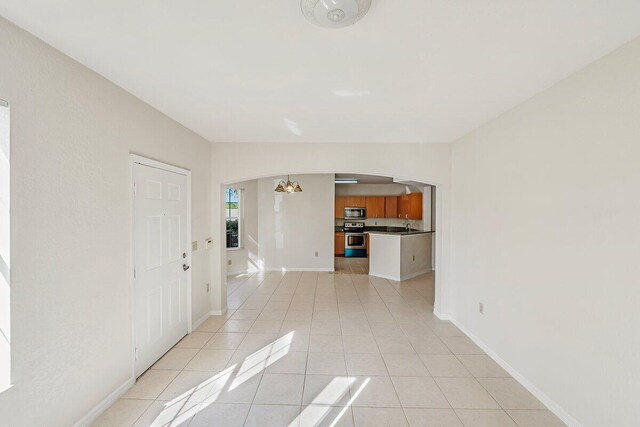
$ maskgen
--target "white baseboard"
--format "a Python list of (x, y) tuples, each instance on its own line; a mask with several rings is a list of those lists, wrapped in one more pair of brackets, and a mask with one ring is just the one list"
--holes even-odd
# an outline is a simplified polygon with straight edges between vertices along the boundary
[(408, 280), (424, 274), (428, 273), (432, 271), (431, 269), (426, 269), (414, 273), (408, 274), (399, 278), (381, 274), (378, 274), (374, 272), (369, 272), (369, 275), (389, 280), (396, 281), (396, 282)]
[(448, 314), (446, 314), (442, 313), (434, 308), (434, 315), (438, 317), (441, 320), (451, 320), (451, 316)]
[(429, 269), (425, 269), (414, 273), (408, 274), (404, 276), (401, 276), (401, 281), (403, 281), (411, 279), (419, 276), (425, 274), (429, 273), (433, 270)]
[(263, 270), (263, 271), (272, 272), (335, 272), (334, 268), (280, 268), (268, 268)]
[(235, 275), (246, 274), (251, 274), (260, 272), (262, 270), (254, 269), (246, 269), (242, 270), (232, 271), (227, 271), (227, 277)]
[(211, 315), (211, 313), (210, 312), (206, 312), (206, 313), (194, 322), (192, 324), (192, 331), (196, 330), (199, 326), (207, 320)]
[(225, 310), (211, 310), (207, 312), (193, 323), (192, 326), (192, 331), (194, 331), (201, 325), (211, 316), (219, 316), (224, 314), (227, 312), (227, 308), (223, 309)]
[(398, 278), (380, 274), (375, 273), (370, 271), (368, 275), (372, 276), (389, 280), (395, 281), (399, 281)]
[(449, 315), (435, 312), (435, 309), (434, 314), (443, 320), (449, 320), (464, 333), (489, 356), (497, 363), (525, 388), (541, 402), (552, 412), (566, 424), (570, 427), (582, 427), (584, 426), (568, 413), (559, 405), (504, 360), (503, 358), (490, 348), (481, 340), (455, 319)]
[(117, 388), (76, 423), (75, 422), (74, 427), (88, 427), (107, 409), (117, 401), (127, 390), (133, 386), (135, 382), (135, 378), (131, 377), (124, 383)]
[(222, 310), (211, 310), (207, 312), (201, 317), (196, 321), (193, 323), (192, 330), (195, 330), (211, 316), (218, 316), (226, 314), (228, 310), (226, 307)]

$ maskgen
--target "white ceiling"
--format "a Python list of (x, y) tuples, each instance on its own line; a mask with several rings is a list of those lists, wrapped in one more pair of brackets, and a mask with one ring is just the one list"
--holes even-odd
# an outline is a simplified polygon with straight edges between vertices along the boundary
[(298, 0), (135, 0), (88, 1), (84, 0), (0, 0), (0, 14), (212, 141), (221, 142), (450, 142), (640, 34), (640, 0), (374, 0), (368, 15), (351, 27), (335, 30), (313, 26), (302, 16)]

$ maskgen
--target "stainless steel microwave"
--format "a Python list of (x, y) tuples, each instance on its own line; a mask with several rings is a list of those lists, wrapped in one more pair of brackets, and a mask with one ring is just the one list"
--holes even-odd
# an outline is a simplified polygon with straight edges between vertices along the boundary
[(345, 207), (344, 212), (344, 219), (355, 220), (362, 220), (366, 219), (366, 209), (363, 207)]

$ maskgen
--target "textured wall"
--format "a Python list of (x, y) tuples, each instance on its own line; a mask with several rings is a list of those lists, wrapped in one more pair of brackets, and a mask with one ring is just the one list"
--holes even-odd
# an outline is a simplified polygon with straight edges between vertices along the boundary
[[(637, 426), (640, 418), (640, 342), (638, 330), (640, 323), (640, 192), (640, 39), (635, 40), (474, 132), (454, 144), (452, 174), (452, 284), (452, 315), (567, 414), (585, 426)], [(484, 302), (484, 315), (478, 314), (478, 302)]]
[[(68, 426), (74, 423), (130, 377), (132, 372), (131, 301), (130, 285), (131, 259), (130, 151), (192, 170), (193, 239), (202, 242), (210, 233), (210, 144), (206, 141), (86, 68), (0, 18), (0, 98), (6, 99), (11, 105), (12, 303), (12, 388), (0, 395), (0, 424), (7, 426)], [(196, 319), (210, 309), (204, 286), (210, 277), (208, 252), (201, 250), (193, 256), (193, 314)]]

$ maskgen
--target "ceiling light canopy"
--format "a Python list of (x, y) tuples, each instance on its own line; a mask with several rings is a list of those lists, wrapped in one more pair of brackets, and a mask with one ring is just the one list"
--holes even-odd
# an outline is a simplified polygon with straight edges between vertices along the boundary
[(290, 194), (296, 192), (301, 192), (303, 191), (299, 184), (296, 182), (292, 182), (289, 177), (288, 175), (287, 178), (286, 182), (283, 180), (281, 180), (275, 189), (275, 192), (287, 193)]
[(301, 0), (301, 7), (304, 15), (310, 22), (324, 27), (333, 28), (345, 27), (354, 23), (364, 16), (370, 8), (371, 0)]

